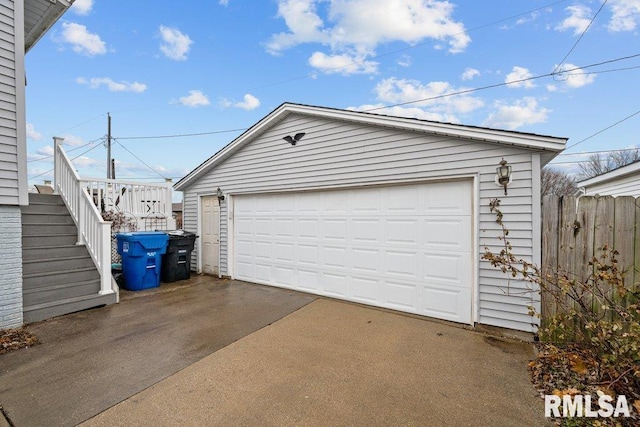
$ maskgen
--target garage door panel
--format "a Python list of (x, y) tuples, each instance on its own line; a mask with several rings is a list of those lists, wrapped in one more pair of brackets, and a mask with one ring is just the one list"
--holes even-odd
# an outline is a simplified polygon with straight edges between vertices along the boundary
[(386, 212), (393, 215), (402, 214), (418, 214), (419, 210), (419, 202), (420, 188), (413, 186), (408, 186), (404, 187), (398, 187), (387, 192), (387, 198), (388, 202)]
[(362, 218), (358, 217), (351, 220), (350, 229), (352, 241), (356, 244), (378, 244), (381, 237), (382, 223), (382, 219), (378, 218)]
[(407, 283), (390, 280), (386, 280), (384, 288), (385, 302), (385, 306), (403, 311), (407, 311), (413, 313), (417, 312), (416, 302), (418, 301), (418, 294), (419, 288), (417, 284)]
[(385, 228), (386, 232), (385, 240), (386, 244), (404, 246), (417, 247), (419, 243), (418, 241), (419, 233), (417, 232), (418, 228), (418, 219), (402, 218), (393, 218), (386, 220)]
[(469, 267), (465, 261), (465, 257), (454, 254), (449, 255), (438, 253), (424, 253), (424, 273), (423, 278), (425, 282), (432, 284), (448, 285), (458, 287), (466, 287), (469, 276), (465, 274)]
[(424, 218), (422, 230), (425, 248), (432, 250), (457, 251), (470, 252), (472, 241), (471, 224), (470, 226), (471, 219), (466, 216), (461, 218)]
[(470, 293), (468, 290), (460, 289), (453, 289), (446, 287), (438, 287), (430, 286), (422, 288), (423, 294), (422, 300), (423, 304), (419, 313), (432, 317), (458, 322), (468, 323), (467, 319), (471, 316)]
[(300, 290), (314, 293), (318, 293), (321, 290), (319, 278), (320, 273), (317, 271), (301, 269), (298, 269), (298, 287)]
[(287, 238), (292, 239), (294, 236), (294, 218), (275, 218), (275, 238)]
[(294, 268), (279, 266), (275, 266), (275, 278), (276, 282), (283, 286), (291, 288), (295, 286), (296, 280), (296, 274)]
[(322, 255), (323, 265), (325, 268), (329, 268), (346, 269), (347, 267), (346, 261), (348, 260), (347, 253), (347, 248), (339, 246), (324, 246), (322, 249)]
[(255, 246), (252, 240), (240, 239), (236, 239), (236, 250), (238, 258), (245, 257), (250, 260), (254, 255), (254, 250)]
[(375, 278), (357, 277), (352, 277), (351, 284), (351, 297), (356, 301), (370, 304), (375, 303), (379, 303), (380, 287), (381, 287), (380, 280)]
[[(257, 260), (263, 260), (270, 261), (273, 253), (272, 244), (270, 241), (254, 241), (252, 246), (253, 246), (254, 255)], [(243, 245), (246, 246), (251, 244), (250, 242)], [(238, 253), (241, 253), (240, 249)]]
[(272, 271), (273, 267), (270, 263), (268, 264), (256, 262), (253, 269), (255, 277), (259, 282), (264, 283), (271, 283), (273, 280), (273, 276)]
[(319, 197), (320, 203), (320, 207), (324, 214), (329, 214), (335, 215), (338, 214), (346, 214), (348, 210), (349, 195), (347, 191), (332, 191), (330, 192), (325, 192)]
[(324, 291), (326, 295), (330, 296), (343, 297), (347, 297), (348, 284), (348, 280), (346, 275), (342, 274), (326, 273), (322, 273), (322, 282), (324, 286)]
[(351, 252), (351, 258), (352, 262), (351, 269), (356, 273), (361, 273), (374, 275), (378, 275), (382, 273), (380, 269), (382, 264), (382, 255), (380, 250), (373, 248), (353, 248)]
[(297, 235), (299, 239), (304, 240), (310, 239), (312, 240), (316, 240), (320, 238), (319, 230), (320, 224), (318, 219), (308, 218), (299, 218), (297, 221)]
[(298, 244), (297, 247), (297, 258), (298, 264), (309, 267), (319, 268), (320, 264), (319, 257), (320, 248), (314, 245)]
[[(253, 226), (252, 228), (253, 221), (251, 217), (241, 217), (236, 219), (235, 224), (236, 229), (235, 230), (237, 236), (248, 236), (250, 239), (253, 235)], [(248, 213), (248, 215), (252, 215), (252, 213)]]
[(351, 212), (355, 214), (377, 214), (381, 212), (381, 192), (377, 189), (366, 189), (362, 190), (353, 190), (350, 192), (351, 198)]
[(275, 243), (274, 246), (275, 250), (274, 251), (274, 257), (276, 261), (282, 262), (289, 263), (293, 266), (294, 260), (294, 243)]
[(236, 275), (238, 279), (245, 280), (254, 280), (255, 276), (253, 269), (253, 263), (250, 261), (245, 261), (237, 258), (236, 265)]
[(471, 323), (473, 267), (473, 221), (472, 217), (473, 189), (471, 181), (459, 181), (448, 183), (424, 184), (283, 194), (235, 196), (234, 240), (235, 278), (277, 286), (465, 323)]
[(323, 222), (323, 231), (324, 229), (323, 237), (325, 241), (338, 242), (346, 242), (348, 237), (347, 234), (347, 219), (325, 219)]

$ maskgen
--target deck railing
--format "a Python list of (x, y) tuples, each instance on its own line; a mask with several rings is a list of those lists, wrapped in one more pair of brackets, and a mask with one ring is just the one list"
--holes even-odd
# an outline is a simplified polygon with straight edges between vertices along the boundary
[(62, 148), (63, 138), (54, 137), (55, 147), (54, 160), (55, 192), (62, 197), (78, 229), (78, 244), (84, 244), (91, 256), (101, 276), (101, 284), (99, 293), (102, 295), (116, 292), (112, 289), (111, 268), (111, 222), (105, 222), (81, 180), (67, 155)]
[(175, 221), (172, 215), (172, 186), (170, 182), (160, 183), (151, 183), (129, 182), (121, 180), (90, 178), (81, 178), (81, 187), (86, 188), (99, 212), (121, 213), (128, 221), (133, 223), (133, 228), (139, 231), (168, 230), (175, 230)]

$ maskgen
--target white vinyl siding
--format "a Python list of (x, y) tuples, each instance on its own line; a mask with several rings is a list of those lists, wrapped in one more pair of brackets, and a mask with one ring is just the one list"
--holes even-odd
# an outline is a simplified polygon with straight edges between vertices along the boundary
[(26, 204), (27, 197), (26, 186), (26, 143), (24, 111), (24, 30), (22, 25), (23, 3), (5, 0), (0, 0), (0, 7), (0, 204), (11, 205)]
[[(515, 255), (529, 260), (533, 258), (533, 227), (532, 202), (538, 199), (532, 195), (532, 150), (500, 144), (483, 143), (459, 138), (321, 118), (299, 114), (291, 114), (242, 147), (213, 169), (206, 172), (184, 189), (185, 209), (184, 215), (185, 229), (197, 230), (197, 195), (209, 193), (217, 187), (234, 195), (301, 190), (359, 187), (370, 185), (419, 182), (464, 177), (477, 177), (479, 210), (478, 217), (477, 255), (482, 256), (485, 246), (498, 251), (502, 244), (498, 239), (501, 230), (489, 210), (489, 201), (494, 198), (500, 198)], [(484, 261), (478, 261), (478, 313), (476, 319), (479, 323), (521, 330), (532, 330), (527, 308), (531, 299), (521, 297), (520, 283), (515, 283)], [(513, 168), (513, 180), (508, 189), (508, 196), (504, 196), (503, 189), (495, 184), (496, 167), (503, 156)], [(227, 260), (228, 228), (221, 228), (221, 244), (225, 252), (221, 261), (222, 275), (229, 275)], [(307, 133), (297, 146), (291, 146), (281, 138), (302, 131)]]
[(586, 195), (608, 195), (616, 197), (617, 196), (627, 196), (640, 197), (640, 173), (635, 173), (637, 174), (616, 178), (609, 181), (592, 185), (586, 188)]

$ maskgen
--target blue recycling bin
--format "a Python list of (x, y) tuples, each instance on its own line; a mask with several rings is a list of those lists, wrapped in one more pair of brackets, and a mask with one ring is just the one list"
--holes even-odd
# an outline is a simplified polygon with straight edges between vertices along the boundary
[(117, 240), (118, 252), (122, 257), (122, 271), (124, 278), (124, 288), (128, 290), (135, 291), (157, 287), (160, 285), (162, 255), (166, 253), (168, 235), (163, 232), (130, 232), (117, 234)]

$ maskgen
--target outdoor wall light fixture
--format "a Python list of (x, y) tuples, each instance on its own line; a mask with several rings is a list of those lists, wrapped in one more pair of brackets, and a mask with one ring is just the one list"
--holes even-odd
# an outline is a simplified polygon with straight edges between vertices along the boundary
[(219, 186), (216, 191), (216, 195), (220, 203), (221, 202), (225, 199), (225, 196)]
[(289, 134), (282, 139), (288, 142), (293, 146), (295, 146), (298, 141), (302, 139), (302, 137), (306, 134), (303, 132), (299, 133), (296, 133), (292, 138)]
[(496, 170), (496, 180), (497, 184), (504, 187), (504, 194), (507, 195), (507, 186), (511, 181), (511, 177), (512, 167), (507, 165), (507, 161), (503, 157), (500, 162), (500, 166)]

